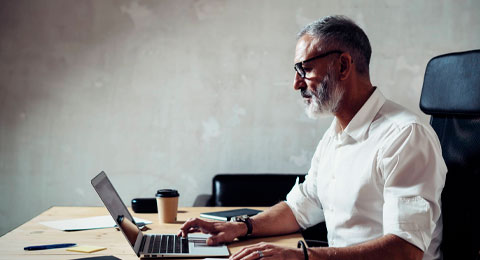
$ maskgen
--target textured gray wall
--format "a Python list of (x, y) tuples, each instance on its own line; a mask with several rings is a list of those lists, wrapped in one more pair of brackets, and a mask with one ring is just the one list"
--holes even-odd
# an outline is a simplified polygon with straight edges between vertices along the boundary
[(216, 172), (306, 172), (315, 146), (332, 119), (313, 121), (305, 118), (301, 96), (292, 89), (295, 34), (304, 25), (320, 17), (331, 14), (345, 14), (357, 21), (369, 35), (373, 49), (371, 68), (372, 80), (387, 96), (419, 113), (418, 105), (425, 66), (431, 57), (443, 53), (480, 48), (480, 1), (455, 0), (449, 1), (425, 0), (411, 1), (386, 0), (334, 1), (300, 1), (256, 0), (238, 1), (206, 0), (124, 1), (62, 0), (28, 1), (11, 0), (0, 2), (0, 220), (1, 235), (53, 205), (100, 205), (100, 201), (90, 185), (90, 179), (102, 169), (108, 173), (125, 201), (129, 202), (134, 197), (152, 196), (156, 189), (167, 187), (178, 188), (181, 194), (180, 205), (190, 206), (197, 194), (210, 192), (210, 180)]

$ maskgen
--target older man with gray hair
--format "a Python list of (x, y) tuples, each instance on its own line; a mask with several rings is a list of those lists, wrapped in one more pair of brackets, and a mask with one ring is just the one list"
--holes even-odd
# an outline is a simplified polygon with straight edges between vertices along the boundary
[(294, 249), (263, 243), (247, 246), (230, 258), (233, 259), (441, 259), (440, 245), (442, 229), (440, 197), (444, 186), (447, 169), (443, 160), (439, 141), (433, 129), (408, 110), (384, 97), (378, 88), (371, 85), (369, 73), (371, 50), (368, 38), (362, 29), (345, 16), (329, 16), (309, 24), (299, 33), (295, 53), (295, 76), (293, 87), (300, 92), (306, 104), (306, 113), (314, 118), (324, 115), (335, 115), (334, 120), (318, 144), (305, 181), (293, 187), (286, 200), (251, 218), (244, 219), (239, 222), (209, 222), (199, 219), (188, 220), (181, 228), (179, 235), (200, 231), (212, 234), (206, 243), (213, 244), (230, 242), (239, 237), (280, 235), (298, 231), (326, 221), (329, 247), (323, 248)]

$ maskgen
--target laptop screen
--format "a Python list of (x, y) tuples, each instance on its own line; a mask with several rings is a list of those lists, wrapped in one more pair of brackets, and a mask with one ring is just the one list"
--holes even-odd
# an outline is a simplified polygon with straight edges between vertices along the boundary
[(142, 233), (136, 225), (134, 220), (130, 213), (121, 199), (105, 173), (103, 171), (96, 176), (96, 177), (92, 179), (91, 183), (118, 226), (133, 248), (139, 233)]

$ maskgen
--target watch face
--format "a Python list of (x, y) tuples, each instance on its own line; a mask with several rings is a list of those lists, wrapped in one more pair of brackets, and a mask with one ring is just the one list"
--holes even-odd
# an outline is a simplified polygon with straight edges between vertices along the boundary
[(248, 219), (249, 218), (248, 215), (243, 215), (241, 216), (237, 216), (233, 218), (232, 217), (232, 221), (237, 222), (245, 222), (247, 218)]
[(244, 221), (250, 217), (247, 215), (241, 215), (243, 216), (238, 216), (237, 219), (241, 220), (239, 221)]

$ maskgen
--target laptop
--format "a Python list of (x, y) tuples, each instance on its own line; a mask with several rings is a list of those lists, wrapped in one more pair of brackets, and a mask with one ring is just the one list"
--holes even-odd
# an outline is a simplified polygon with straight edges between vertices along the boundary
[(222, 257), (229, 256), (229, 250), (225, 245), (211, 246), (207, 246), (206, 241), (209, 235), (201, 234), (191, 234), (186, 238), (179, 237), (175, 234), (143, 234), (138, 227), (130, 213), (105, 173), (103, 171), (91, 180), (92, 185), (98, 194), (119, 228), (127, 240), (138, 257), (147, 258), (169, 258), (212, 257)]

